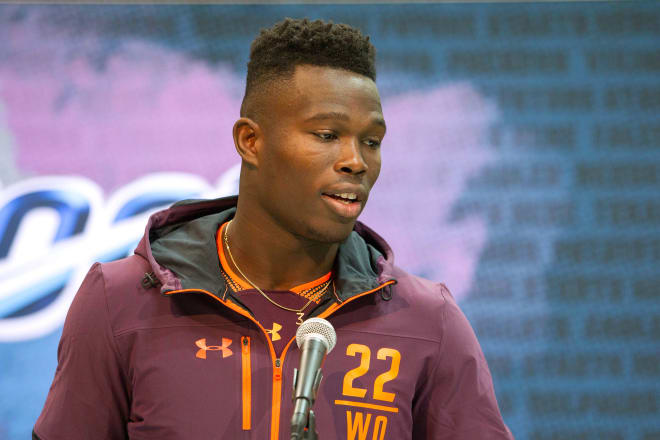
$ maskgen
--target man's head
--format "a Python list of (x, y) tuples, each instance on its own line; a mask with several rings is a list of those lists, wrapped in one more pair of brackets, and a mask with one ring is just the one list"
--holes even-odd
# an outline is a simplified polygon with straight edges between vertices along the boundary
[(374, 47), (359, 31), (346, 25), (288, 19), (262, 32), (252, 45), (245, 96), (241, 110), (241, 117), (234, 126), (235, 145), (243, 160), (241, 175), (239, 209), (248, 212), (255, 221), (266, 222), (306, 240), (314, 242), (336, 243), (344, 240), (349, 234), (380, 171), (380, 144), (386, 131), (379, 96), (375, 83)]
[(368, 37), (363, 35), (359, 30), (344, 24), (327, 23), (320, 20), (296, 19), (287, 18), (268, 29), (262, 29), (260, 35), (252, 42), (247, 70), (246, 90), (241, 108), (241, 116), (254, 118), (259, 109), (258, 96), (266, 91), (271, 82), (278, 79), (289, 78), (293, 75), (296, 66), (303, 64), (329, 67), (347, 70), (368, 77), (374, 82), (376, 78), (375, 61), (375, 50)]

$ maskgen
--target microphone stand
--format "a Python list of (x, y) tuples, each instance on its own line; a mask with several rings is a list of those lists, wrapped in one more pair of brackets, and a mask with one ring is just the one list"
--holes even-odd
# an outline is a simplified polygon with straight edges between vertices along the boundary
[(316, 432), (315, 417), (314, 411), (310, 409), (307, 425), (303, 435), (303, 440), (318, 440), (318, 433)]
[[(314, 411), (309, 408), (306, 422), (303, 425), (301, 418), (301, 413), (295, 413), (292, 422), (290, 440), (319, 440), (318, 434), (316, 430), (315, 416)], [(319, 368), (316, 373), (312, 389), (312, 394), (313, 398), (311, 402), (303, 397), (299, 397), (298, 399), (302, 399), (311, 407), (313, 404), (316, 397), (322, 376), (321, 369)], [(298, 378), (298, 370), (294, 369), (293, 385), (294, 391), (294, 404), (295, 402), (295, 391)], [(304, 426), (302, 430), (300, 428)]]

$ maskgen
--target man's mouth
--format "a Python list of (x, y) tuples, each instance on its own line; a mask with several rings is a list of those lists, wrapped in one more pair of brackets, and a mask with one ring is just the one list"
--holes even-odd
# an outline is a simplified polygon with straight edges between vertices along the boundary
[(349, 192), (328, 192), (322, 194), (322, 198), (333, 212), (344, 219), (355, 220), (359, 215), (363, 206), (363, 202), (360, 198), (357, 193)]
[(323, 194), (327, 196), (346, 204), (350, 204), (356, 202), (358, 202), (358, 198), (356, 194), (354, 193), (325, 193)]

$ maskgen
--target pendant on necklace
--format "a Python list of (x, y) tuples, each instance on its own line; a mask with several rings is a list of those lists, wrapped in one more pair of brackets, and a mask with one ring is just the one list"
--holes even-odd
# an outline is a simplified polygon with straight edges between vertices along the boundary
[(296, 322), (296, 325), (300, 326), (303, 322), (303, 319), (302, 319), (304, 315), (304, 312), (296, 312), (296, 313), (298, 316), (298, 318)]

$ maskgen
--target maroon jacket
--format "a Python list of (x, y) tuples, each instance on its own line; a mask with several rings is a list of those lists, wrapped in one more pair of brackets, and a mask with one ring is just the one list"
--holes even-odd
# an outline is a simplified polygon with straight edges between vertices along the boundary
[[(58, 367), (43, 410), (33, 429), (41, 440), (114, 439), (289, 439), (291, 413), (292, 375), (300, 356), (293, 340), (277, 359), (266, 331), (228, 290), (220, 273), (215, 234), (219, 226), (234, 214), (236, 197), (206, 201), (184, 202), (153, 215), (134, 256), (92, 267), (69, 309), (58, 351)], [(413, 276), (394, 266), (392, 251), (382, 238), (358, 222), (353, 233), (340, 247), (334, 269), (336, 292), (320, 303), (311, 315), (327, 318), (337, 331), (337, 344), (323, 365), (324, 378), (314, 407), (320, 439), (443, 439), (464, 440), (513, 439), (498, 410), (488, 366), (472, 329), (445, 286)]]

